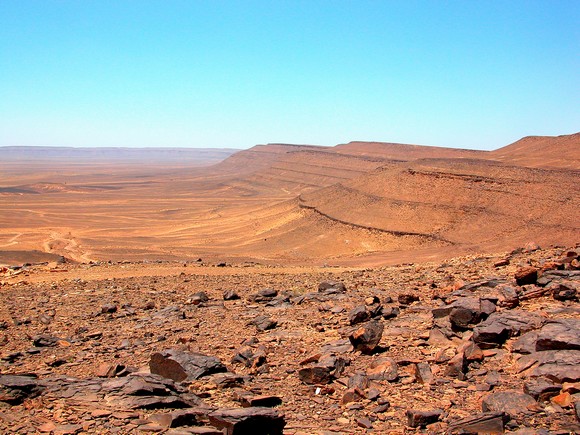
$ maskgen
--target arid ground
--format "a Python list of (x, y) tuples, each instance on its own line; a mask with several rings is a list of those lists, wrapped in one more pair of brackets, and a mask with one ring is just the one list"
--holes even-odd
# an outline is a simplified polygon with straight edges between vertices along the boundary
[(383, 265), (421, 259), (434, 261), (451, 255), (500, 251), (514, 248), (532, 239), (541, 245), (564, 244), (578, 237), (580, 134), (556, 137), (529, 137), (493, 152), (474, 151), (396, 144), (354, 142), (332, 148), (271, 144), (236, 153), (220, 163), (209, 166), (228, 152), (198, 160), (170, 154), (141, 159), (118, 156), (114, 159), (87, 152), (78, 156), (64, 153), (44, 156), (41, 150), (27, 155), (7, 150), (0, 164), (0, 265), (64, 257), (74, 261), (165, 260), (250, 261), (271, 264)]
[(230, 149), (192, 156), (182, 151), (158, 152), (137, 158), (131, 151), (107, 151), (105, 156), (62, 149), (46, 156), (39, 150), (25, 158), (22, 149), (4, 149), (0, 167), (0, 433), (47, 434), (138, 433), (256, 435), (465, 433), (567, 434), (580, 432), (580, 134), (555, 137), (529, 137), (492, 152), (380, 143), (354, 142), (330, 148), (302, 145), (268, 144), (235, 153)]

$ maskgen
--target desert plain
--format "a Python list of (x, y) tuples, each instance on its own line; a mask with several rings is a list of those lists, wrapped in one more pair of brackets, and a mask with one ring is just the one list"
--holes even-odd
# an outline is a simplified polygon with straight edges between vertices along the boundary
[(580, 355), (579, 281), (580, 133), (554, 137), (527, 137), (492, 152), (373, 142), (352, 142), (331, 147), (278, 144), (260, 145), (245, 151), (227, 150), (57, 150), (1, 148), (0, 177), (0, 431), (7, 433), (158, 433), (255, 434), (418, 433), (579, 433)]

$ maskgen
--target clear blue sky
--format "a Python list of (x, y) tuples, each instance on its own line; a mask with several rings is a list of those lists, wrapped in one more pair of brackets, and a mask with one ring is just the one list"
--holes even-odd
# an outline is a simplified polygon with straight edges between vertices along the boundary
[(495, 150), (526, 135), (566, 135), (580, 130), (580, 1), (506, 1), (326, 1), (114, 0), (53, 1), (1, 0), (0, 5), (0, 145), (107, 146), (250, 147), (258, 143), (277, 142), (333, 145), (354, 140), (370, 140)]

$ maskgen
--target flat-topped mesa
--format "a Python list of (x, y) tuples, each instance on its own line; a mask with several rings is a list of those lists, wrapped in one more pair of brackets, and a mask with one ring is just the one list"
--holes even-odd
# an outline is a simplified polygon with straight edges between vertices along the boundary
[(483, 159), (487, 158), (488, 151), (429, 146), (396, 143), (361, 141), (352, 141), (345, 144), (340, 144), (334, 147), (334, 150), (339, 153), (352, 154), (358, 154), (370, 156), (378, 156), (387, 159), (407, 161), (425, 158), (474, 158)]

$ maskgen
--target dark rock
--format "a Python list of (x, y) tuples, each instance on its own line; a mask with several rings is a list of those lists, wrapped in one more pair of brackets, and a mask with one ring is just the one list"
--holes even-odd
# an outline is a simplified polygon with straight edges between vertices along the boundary
[(371, 314), (363, 304), (354, 308), (350, 311), (349, 316), (349, 321), (350, 325), (354, 325), (360, 323), (370, 320)]
[(341, 282), (329, 281), (324, 281), (326, 282), (321, 282), (318, 286), (318, 292), (326, 293), (328, 294), (339, 293), (343, 293), (347, 292), (345, 284)]
[(243, 407), (265, 407), (270, 408), (278, 406), (282, 404), (282, 400), (279, 396), (261, 395), (254, 396), (252, 395), (245, 395), (240, 397), (240, 401)]
[(151, 372), (179, 382), (188, 379), (195, 379), (215, 373), (225, 372), (228, 371), (218, 358), (196, 353), (185, 352), (174, 349), (170, 349), (159, 353), (154, 353), (151, 358), (149, 364)]
[(36, 347), (52, 347), (57, 346), (59, 341), (61, 341), (61, 339), (57, 337), (49, 335), (43, 334), (41, 335), (37, 335), (32, 338), (33, 344)]
[(261, 315), (253, 319), (250, 323), (256, 327), (258, 331), (263, 331), (261, 332), (275, 328), (277, 326), (277, 322), (276, 321), (271, 319), (267, 316), (265, 315)]
[(349, 337), (349, 339), (355, 350), (358, 350), (366, 354), (372, 354), (377, 347), (382, 337), (384, 327), (383, 324), (377, 321), (373, 320), (355, 330)]
[(227, 290), (223, 292), (223, 299), (227, 301), (228, 300), (235, 300), (240, 299), (240, 297), (235, 291), (231, 290)]
[(417, 381), (423, 384), (431, 384), (433, 381), (433, 375), (430, 367), (428, 363), (421, 362), (414, 365), (414, 373)]
[(512, 351), (522, 354), (530, 354), (536, 352), (536, 344), (538, 337), (538, 331), (531, 331), (522, 335), (511, 343), (511, 347)]
[(382, 381), (385, 380), (390, 382), (395, 381), (398, 377), (398, 366), (396, 362), (393, 358), (387, 357), (380, 357), (371, 362), (369, 369), (367, 369), (367, 375), (369, 379), (374, 380), (378, 380)]
[(23, 402), (25, 399), (35, 397), (42, 393), (45, 389), (34, 376), (5, 375), (0, 375), (0, 402), (4, 402), (13, 405), (17, 405)]
[(484, 397), (482, 403), (482, 412), (504, 412), (512, 417), (516, 417), (523, 414), (528, 414), (536, 407), (536, 402), (534, 398), (527, 394), (515, 391), (503, 391), (491, 393)]
[(270, 288), (266, 288), (259, 291), (255, 294), (250, 296), (249, 299), (250, 301), (260, 303), (269, 302), (275, 297), (279, 294), (276, 290)]
[(98, 377), (108, 378), (112, 378), (122, 373), (126, 372), (126, 366), (118, 364), (112, 363), (114, 364), (103, 363), (105, 364), (100, 365), (97, 370), (95, 374)]
[(483, 322), (474, 328), (473, 335), (473, 341), (483, 348), (497, 347), (505, 342), (507, 339), (538, 328), (542, 326), (544, 319), (540, 316), (536, 314), (520, 310), (513, 310), (506, 312), (499, 312), (493, 313)]
[(209, 297), (208, 296), (205, 292), (201, 291), (196, 293), (191, 296), (191, 303), (195, 305), (198, 305), (209, 301)]
[(454, 421), (449, 423), (449, 429), (451, 433), (472, 434), (504, 434), (504, 425), (509, 421), (509, 417), (507, 414), (500, 412), (490, 412), (468, 417)]
[(520, 299), (516, 290), (513, 286), (503, 284), (496, 287), (496, 291), (498, 295), (498, 300), (497, 305), (501, 307), (505, 307), (511, 309), (516, 308), (519, 304)]
[(528, 267), (523, 267), (517, 270), (514, 276), (517, 284), (521, 286), (528, 284), (535, 284), (538, 277), (538, 271), (535, 267), (527, 266)]
[(546, 401), (555, 396), (559, 394), (562, 387), (560, 384), (557, 384), (550, 380), (545, 378), (538, 378), (526, 382), (523, 389), (524, 393), (528, 394), (538, 401)]
[(358, 426), (367, 429), (371, 429), (372, 427), (372, 423), (368, 418), (364, 417), (360, 417), (355, 420)]
[(285, 422), (284, 415), (270, 408), (253, 407), (247, 408), (221, 409), (211, 413), (208, 416), (211, 424), (217, 428), (222, 429), (224, 435), (282, 435)]
[(331, 383), (334, 378), (332, 374), (333, 370), (332, 368), (325, 366), (316, 366), (305, 367), (299, 370), (298, 375), (301, 381), (307, 384), (314, 385), (319, 385)]
[(364, 395), (363, 391), (357, 388), (347, 388), (349, 389), (345, 390), (342, 396), (341, 400), (341, 404), (345, 405), (353, 402), (357, 402), (360, 401), (365, 398)]
[(117, 305), (113, 304), (114, 303), (110, 303), (108, 304), (104, 304), (101, 308), (101, 313), (105, 314), (109, 313), (113, 313), (117, 312), (118, 308)]
[(219, 388), (223, 389), (230, 388), (235, 388), (241, 386), (245, 381), (243, 376), (238, 375), (228, 372), (223, 373), (215, 374), (211, 376), (211, 382)]
[(555, 285), (549, 289), (552, 293), (552, 297), (556, 300), (563, 301), (574, 300), (578, 300), (577, 290), (574, 286), (564, 283), (560, 283)]
[(348, 361), (342, 357), (329, 354), (327, 354), (315, 359), (316, 364), (300, 369), (298, 373), (299, 378), (303, 383), (314, 385), (328, 384), (341, 375)]
[(397, 317), (400, 313), (400, 309), (401, 308), (392, 306), (390, 307), (383, 307), (382, 312), (382, 317), (387, 320), (393, 318)]
[(451, 310), (449, 314), (449, 319), (453, 328), (457, 330), (462, 330), (467, 329), (487, 318), (490, 314), (494, 312), (496, 308), (494, 304), (488, 300), (471, 297), (464, 297), (458, 299), (451, 304)]
[(580, 381), (580, 351), (576, 350), (556, 350), (552, 351), (543, 351), (530, 355), (538, 365), (532, 369), (528, 376), (532, 377), (546, 377), (558, 383), (571, 382), (576, 382)]
[(559, 321), (547, 323), (540, 329), (536, 343), (536, 351), (551, 350), (564, 350), (568, 349), (573, 350), (580, 350), (580, 319), (568, 319)]
[(368, 388), (369, 386), (369, 379), (367, 375), (359, 373), (357, 373), (349, 377), (348, 382), (348, 388), (356, 388), (360, 390), (364, 390)]
[(420, 300), (419, 296), (418, 296), (414, 294), (399, 294), (398, 296), (398, 300), (399, 304), (403, 306), (407, 306), (415, 302)]
[(467, 361), (463, 352), (459, 352), (449, 360), (444, 372), (446, 376), (458, 378), (460, 380), (464, 380), (468, 365)]
[(244, 346), (238, 350), (232, 359), (232, 363), (238, 362), (248, 367), (256, 368), (261, 366), (265, 364), (267, 360), (266, 350), (264, 346), (259, 346), (256, 348), (249, 346)]
[(437, 422), (440, 418), (443, 413), (442, 409), (436, 409), (434, 410), (423, 411), (417, 410), (407, 410), (406, 414), (408, 421), (408, 426), (416, 428), (417, 427), (424, 427), (430, 424)]

